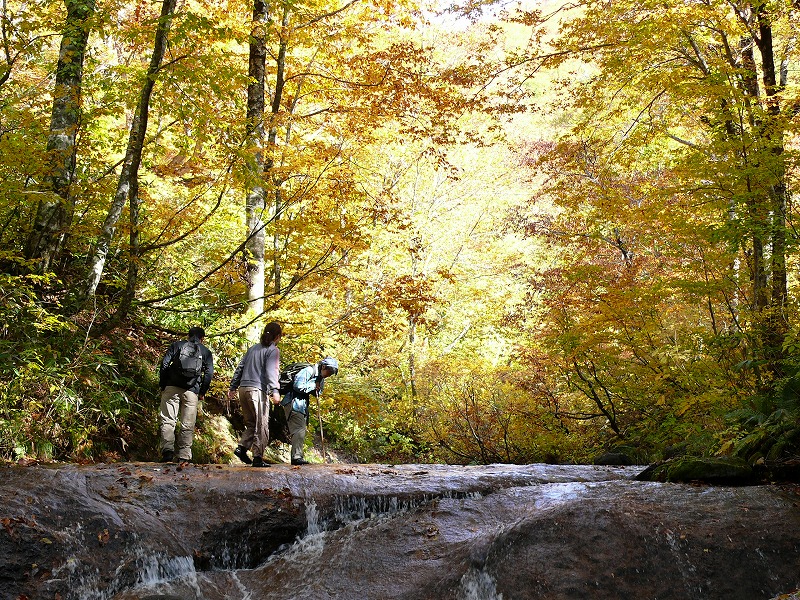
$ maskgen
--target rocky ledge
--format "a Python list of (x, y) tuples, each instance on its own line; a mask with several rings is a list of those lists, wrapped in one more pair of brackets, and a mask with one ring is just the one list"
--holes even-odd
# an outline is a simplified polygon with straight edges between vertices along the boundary
[(622, 598), (751, 600), (772, 598), (800, 589), (800, 494), (797, 486), (716, 486), (635, 480), (641, 467), (513, 465), (458, 467), (438, 465), (275, 465), (266, 469), (213, 465), (167, 465), (141, 463), (133, 464), (0, 467), (0, 596), (9, 599), (139, 599), (170, 598), (381, 599), (618, 599)]

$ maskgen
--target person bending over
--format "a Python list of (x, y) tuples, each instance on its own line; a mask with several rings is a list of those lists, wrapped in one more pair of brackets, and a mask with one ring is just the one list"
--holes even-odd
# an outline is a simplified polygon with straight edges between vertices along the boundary
[(309, 464), (304, 458), (304, 446), (307, 429), (309, 411), (308, 408), (310, 395), (319, 396), (324, 386), (325, 378), (338, 373), (338, 361), (334, 358), (328, 357), (317, 363), (304, 368), (298, 372), (294, 379), (292, 390), (285, 395), (281, 403), (285, 412), (291, 440), (291, 465), (302, 465)]

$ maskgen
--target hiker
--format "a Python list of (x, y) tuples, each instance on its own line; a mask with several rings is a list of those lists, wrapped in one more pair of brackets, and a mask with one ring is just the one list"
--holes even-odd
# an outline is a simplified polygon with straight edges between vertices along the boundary
[(292, 390), (285, 395), (281, 403), (286, 415), (291, 441), (291, 465), (302, 465), (309, 464), (304, 458), (304, 445), (309, 415), (308, 407), (310, 395), (319, 396), (324, 386), (324, 380), (328, 377), (338, 373), (338, 361), (334, 358), (328, 357), (317, 363), (304, 368), (297, 373), (294, 379)]
[[(176, 455), (179, 462), (192, 462), (192, 446), (198, 406), (198, 401), (202, 401), (210, 386), (213, 374), (213, 356), (209, 349), (202, 345), (205, 334), (203, 327), (193, 327), (188, 330), (187, 340), (177, 341), (171, 344), (161, 362), (159, 373), (159, 383), (161, 391), (161, 401), (159, 419), (160, 448), (162, 455), (161, 462), (172, 462)], [(180, 425), (176, 448), (176, 425), (179, 419)]]
[[(254, 467), (266, 467), (270, 464), (263, 462), (263, 452), (269, 441), (269, 402), (280, 404), (279, 385), (279, 372), (280, 352), (276, 344), (282, 338), (282, 328), (277, 322), (271, 322), (266, 325), (258, 343), (248, 349), (236, 369), (230, 384), (229, 398), (233, 397), (237, 392), (244, 419), (245, 427), (234, 453), (241, 461)], [(248, 450), (252, 450), (253, 458), (248, 457)]]

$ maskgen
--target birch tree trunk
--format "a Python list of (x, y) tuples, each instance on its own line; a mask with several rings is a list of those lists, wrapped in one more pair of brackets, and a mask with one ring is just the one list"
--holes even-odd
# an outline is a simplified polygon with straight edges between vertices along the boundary
[[(289, 6), (285, 6), (281, 26), (281, 35), (276, 63), (276, 74), (274, 92), (270, 109), (270, 126), (267, 141), (267, 148), (269, 153), (267, 170), (271, 170), (275, 159), (274, 155), (276, 146), (278, 131), (277, 124), (285, 87), (285, 78), (286, 56), (288, 43), (283, 33), (289, 25), (290, 11)], [(272, 275), (273, 291), (276, 296), (280, 294), (281, 286), (280, 243), (279, 233), (276, 228), (273, 238), (273, 248)], [(283, 206), (280, 182), (275, 182), (274, 199), (274, 212), (276, 224), (280, 217)], [(288, 145), (291, 137), (291, 124), (287, 124), (287, 128), (284, 142)]]
[(44, 272), (52, 269), (60, 254), (71, 226), (74, 212), (74, 202), (70, 194), (70, 188), (74, 175), (76, 160), (76, 136), (80, 125), (83, 69), (90, 29), (89, 21), (95, 12), (95, 0), (65, 0), (67, 14), (58, 59), (49, 134), (47, 143), (48, 171), (44, 183), (45, 193), (39, 203), (33, 227), (26, 246), (26, 258), (38, 261), (38, 271)]
[(247, 100), (247, 122), (249, 145), (253, 152), (252, 159), (248, 162), (251, 185), (246, 198), (247, 239), (245, 245), (245, 252), (248, 286), (247, 299), (249, 311), (255, 316), (263, 313), (265, 290), (265, 272), (264, 257), (266, 238), (264, 216), (266, 191), (264, 185), (265, 160), (264, 153), (265, 129), (264, 125), (265, 103), (266, 39), (269, 18), (268, 5), (262, 0), (254, 0), (252, 33), (250, 37)]
[[(150, 100), (166, 49), (167, 39), (172, 17), (178, 0), (163, 0), (161, 13), (156, 30), (152, 56), (131, 127), (126, 152), (115, 195), (105, 220), (97, 243), (91, 258), (83, 292), (83, 299), (90, 297), (94, 294), (103, 273), (106, 260), (119, 218), (127, 201), (131, 201), (132, 206), (138, 207), (138, 175), (148, 122)], [(131, 266), (137, 259), (131, 256)]]

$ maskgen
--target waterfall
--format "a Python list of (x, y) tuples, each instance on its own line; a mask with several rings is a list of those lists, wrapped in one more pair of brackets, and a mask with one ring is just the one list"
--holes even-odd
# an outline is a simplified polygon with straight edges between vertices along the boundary
[(169, 557), (162, 555), (149, 555), (141, 557), (139, 568), (139, 575), (136, 583), (136, 587), (153, 587), (179, 579), (185, 580), (199, 591), (197, 583), (197, 575), (192, 558), (187, 556), (179, 557)]
[(458, 600), (503, 600), (503, 595), (497, 593), (495, 580), (483, 569), (479, 570), (471, 567), (464, 575), (461, 580), (458, 592)]
[(336, 496), (334, 500), (333, 516), (337, 525), (344, 526), (361, 520), (379, 517), (396, 515), (417, 509), (443, 499), (479, 499), (484, 495), (479, 492), (443, 492), (441, 493), (426, 493), (415, 495), (400, 496), (396, 495), (358, 495)]
[(325, 529), (321, 522), (319, 513), (317, 509), (317, 503), (312, 499), (306, 500), (306, 515), (307, 523), (306, 536), (311, 536), (319, 534)]
[[(163, 554), (139, 554), (136, 559), (135, 583), (130, 581), (130, 573), (120, 566), (113, 581), (101, 585), (101, 579), (98, 573), (81, 573), (75, 567), (75, 562), (69, 559), (65, 565), (72, 593), (69, 597), (78, 600), (107, 600), (114, 597), (121, 591), (127, 589), (142, 589), (156, 591), (169, 597), (168, 593), (174, 584), (180, 582), (180, 587), (190, 589), (197, 598), (202, 598), (203, 594), (193, 562), (192, 558), (188, 556), (169, 557)], [(53, 572), (54, 577), (61, 574), (63, 570)]]

